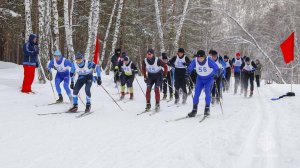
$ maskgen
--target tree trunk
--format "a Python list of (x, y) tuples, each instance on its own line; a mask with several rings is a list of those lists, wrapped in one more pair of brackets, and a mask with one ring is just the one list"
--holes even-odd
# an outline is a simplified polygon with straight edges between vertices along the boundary
[(73, 44), (73, 38), (72, 34), (73, 34), (71, 25), (70, 24), (70, 16), (72, 16), (72, 14), (71, 12), (69, 17), (69, 5), (68, 1), (70, 0), (64, 0), (64, 24), (65, 28), (66, 40), (68, 52), (68, 58), (74, 59), (75, 58)]
[(187, 9), (188, 8), (189, 0), (186, 0), (183, 11), (178, 27), (177, 27), (175, 40), (173, 45), (174, 47), (174, 51), (178, 48), (178, 44), (181, 33), (181, 32), (185, 18)]
[[(119, 3), (118, 11), (116, 21), (114, 35), (113, 34), (112, 48), (110, 53), (109, 56), (112, 56), (114, 54), (114, 50), (115, 50), (118, 38), (118, 37), (120, 26), (121, 17), (123, 8), (123, 0), (120, 0)], [(111, 65), (112, 63), (111, 62), (108, 64), (106, 64), (110, 66), (106, 66), (106, 68), (105, 69), (107, 74), (109, 74), (109, 69), (110, 71)], [(109, 61), (109, 59), (107, 60)]]
[(59, 49), (59, 32), (58, 25), (59, 27), (58, 20), (59, 15), (58, 17), (57, 2), (57, 0), (52, 0), (52, 4), (53, 20), (53, 30), (54, 38), (53, 42), (54, 48), (52, 49), (56, 50)]
[(109, 36), (110, 30), (112, 23), (113, 18), (117, 4), (117, 2), (119, 1), (115, 0), (114, 4), (110, 17), (108, 25), (106, 31), (103, 43), (102, 51), (101, 56), (101, 65), (102, 65), (105, 55), (106, 48), (107, 44), (107, 41)]
[(163, 35), (162, 25), (161, 23), (160, 14), (158, 2), (157, 0), (154, 0), (155, 4), (155, 6), (156, 20), (158, 31), (158, 33), (160, 41), (160, 49), (161, 53), (165, 52), (164, 40)]
[(32, 1), (30, 0), (24, 0), (25, 12), (25, 42), (26, 42), (29, 36), (32, 32), (32, 26), (31, 17), (31, 13)]

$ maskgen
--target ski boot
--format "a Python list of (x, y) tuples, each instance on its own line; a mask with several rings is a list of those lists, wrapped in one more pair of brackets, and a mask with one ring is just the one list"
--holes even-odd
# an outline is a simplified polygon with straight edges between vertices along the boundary
[(149, 112), (151, 108), (151, 104), (149, 103), (147, 103), (146, 106), (145, 111), (148, 112)]
[(157, 113), (160, 109), (160, 104), (158, 103), (157, 102), (155, 106), (155, 110)]
[(121, 92), (121, 95), (120, 100), (123, 100), (125, 96), (125, 93), (123, 92)]
[(78, 109), (78, 105), (76, 104), (77, 105), (73, 105), (73, 107), (71, 107), (68, 111), (68, 113), (76, 113)]
[(133, 100), (133, 93), (130, 93), (130, 100)]
[(85, 113), (86, 113), (90, 112), (91, 108), (91, 104), (89, 103), (87, 103), (86, 106)]
[(209, 105), (206, 105), (204, 111), (204, 116), (209, 116), (210, 114), (210, 109)]
[(196, 105), (193, 105), (193, 109), (192, 112), (188, 113), (188, 117), (191, 117), (189, 118), (194, 117), (195, 117), (197, 113), (198, 104), (194, 104)]
[(57, 101), (56, 99), (56, 103), (62, 103), (63, 102), (63, 98), (61, 94), (57, 95), (59, 96), (59, 98)]
[(183, 93), (183, 98), (182, 96), (183, 101), (182, 99), (182, 104), (186, 104), (187, 98), (187, 93)]
[(250, 91), (250, 95), (248, 96), (252, 97), (253, 95), (253, 91)]
[(163, 99), (161, 100), (166, 100), (167, 96), (167, 94), (164, 94)]

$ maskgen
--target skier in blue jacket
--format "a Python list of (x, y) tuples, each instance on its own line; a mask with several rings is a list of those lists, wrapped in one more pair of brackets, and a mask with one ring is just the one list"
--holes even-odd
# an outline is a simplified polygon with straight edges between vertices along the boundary
[(210, 115), (211, 92), (211, 86), (214, 81), (214, 77), (216, 74), (218, 70), (218, 66), (213, 60), (209, 58), (205, 55), (205, 51), (201, 50), (200, 49), (197, 53), (196, 58), (192, 60), (187, 70), (186, 78), (187, 80), (194, 69), (195, 69), (197, 73), (197, 77), (195, 87), (195, 94), (193, 100), (193, 107), (192, 112), (188, 113), (188, 117), (194, 117), (196, 116), (198, 107), (199, 99), (202, 90), (204, 87), (205, 95), (206, 95), (205, 99), (206, 103), (204, 113), (206, 116)]
[[(70, 86), (72, 90), (73, 88), (73, 107), (72, 107), (67, 111), (70, 112), (77, 112), (78, 108), (78, 94), (81, 88), (85, 85), (86, 101), (86, 107), (85, 112), (90, 112), (91, 106), (91, 93), (90, 88), (91, 90), (92, 82), (96, 80), (93, 76), (93, 71), (95, 70), (97, 74), (97, 84), (100, 85), (102, 84), (101, 78), (100, 73), (101, 75), (101, 71), (100, 66), (90, 61), (86, 60), (85, 60), (82, 54), (78, 52), (75, 56), (75, 61), (74, 65), (71, 70), (70, 77), (71, 75), (71, 84)], [(78, 78), (75, 85), (74, 84), (74, 76), (76, 72), (78, 74)]]
[(47, 69), (48, 73), (51, 73), (51, 69), (54, 68), (57, 72), (55, 78), (55, 85), (57, 93), (59, 97), (59, 99), (55, 102), (58, 103), (62, 103), (63, 101), (63, 99), (60, 86), (61, 82), (64, 81), (64, 83), (63, 85), (66, 92), (68, 96), (70, 101), (72, 102), (72, 96), (71, 92), (69, 88), (70, 78), (70, 69), (74, 66), (70, 60), (63, 57), (60, 51), (61, 50), (56, 50), (54, 54), (54, 58), (52, 59), (48, 65)]

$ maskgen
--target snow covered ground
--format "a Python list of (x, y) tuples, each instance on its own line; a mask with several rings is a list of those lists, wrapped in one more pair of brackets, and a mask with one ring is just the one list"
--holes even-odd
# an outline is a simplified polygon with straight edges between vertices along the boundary
[[(300, 164), (300, 103), (299, 99), (300, 85), (293, 86), (297, 97), (289, 97), (276, 101), (271, 101), (270, 98), (281, 96), (290, 90), (290, 86), (274, 84), (270, 85), (264, 85), (259, 89), (259, 93), (255, 90), (254, 98), (246, 99), (239, 95), (234, 95), (230, 93), (225, 93), (223, 102), (224, 114), (221, 113), (220, 105), (216, 105), (211, 108), (211, 117), (202, 123), (197, 123), (201, 118), (195, 118), (174, 122), (164, 122), (168, 120), (184, 116), (192, 109), (190, 96), (187, 105), (167, 107), (173, 103), (161, 102), (161, 112), (153, 116), (146, 114), (137, 117), (137, 113), (142, 112), (145, 106), (145, 100), (141, 91), (135, 81), (135, 100), (131, 102), (119, 102), (124, 111), (120, 111), (118, 108), (102, 89), (94, 84), (92, 88), (92, 109), (96, 111), (88, 116), (78, 119), (74, 118), (76, 114), (67, 114), (38, 116), (37, 113), (61, 112), (67, 110), (71, 104), (64, 104), (48, 106), (46, 105), (55, 101), (49, 83), (42, 85), (35, 81), (32, 87), (36, 94), (24, 94), (20, 92), (23, 74), (23, 68), (14, 64), (1, 62), (0, 64), (0, 168), (7, 168), (155, 168), (298, 168)], [(117, 99), (117, 91), (112, 81), (112, 76), (103, 76), (103, 86)], [(204, 108), (203, 95), (199, 107), (199, 113), (203, 112)], [(144, 88), (143, 78), (138, 78)], [(85, 102), (83, 89), (80, 93)], [(80, 110), (84, 110), (84, 106), (79, 104)], [(68, 98), (64, 94), (65, 102)]]

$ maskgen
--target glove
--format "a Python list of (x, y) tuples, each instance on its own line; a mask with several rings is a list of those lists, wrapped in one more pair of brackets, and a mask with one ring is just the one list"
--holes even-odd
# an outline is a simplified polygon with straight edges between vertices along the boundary
[(40, 67), (39, 66), (39, 63), (37, 61), (36, 63), (36, 68)]
[(216, 80), (218, 78), (218, 74), (216, 74), (212, 77)]
[(144, 82), (147, 83), (148, 79), (145, 75), (144, 80)]
[(120, 68), (117, 66), (116, 65), (114, 69), (117, 70)]
[(70, 85), (70, 88), (73, 89), (74, 89), (74, 82), (72, 81)]
[(99, 85), (103, 84), (102, 83), (101, 77), (98, 77), (97, 80), (97, 84)]

